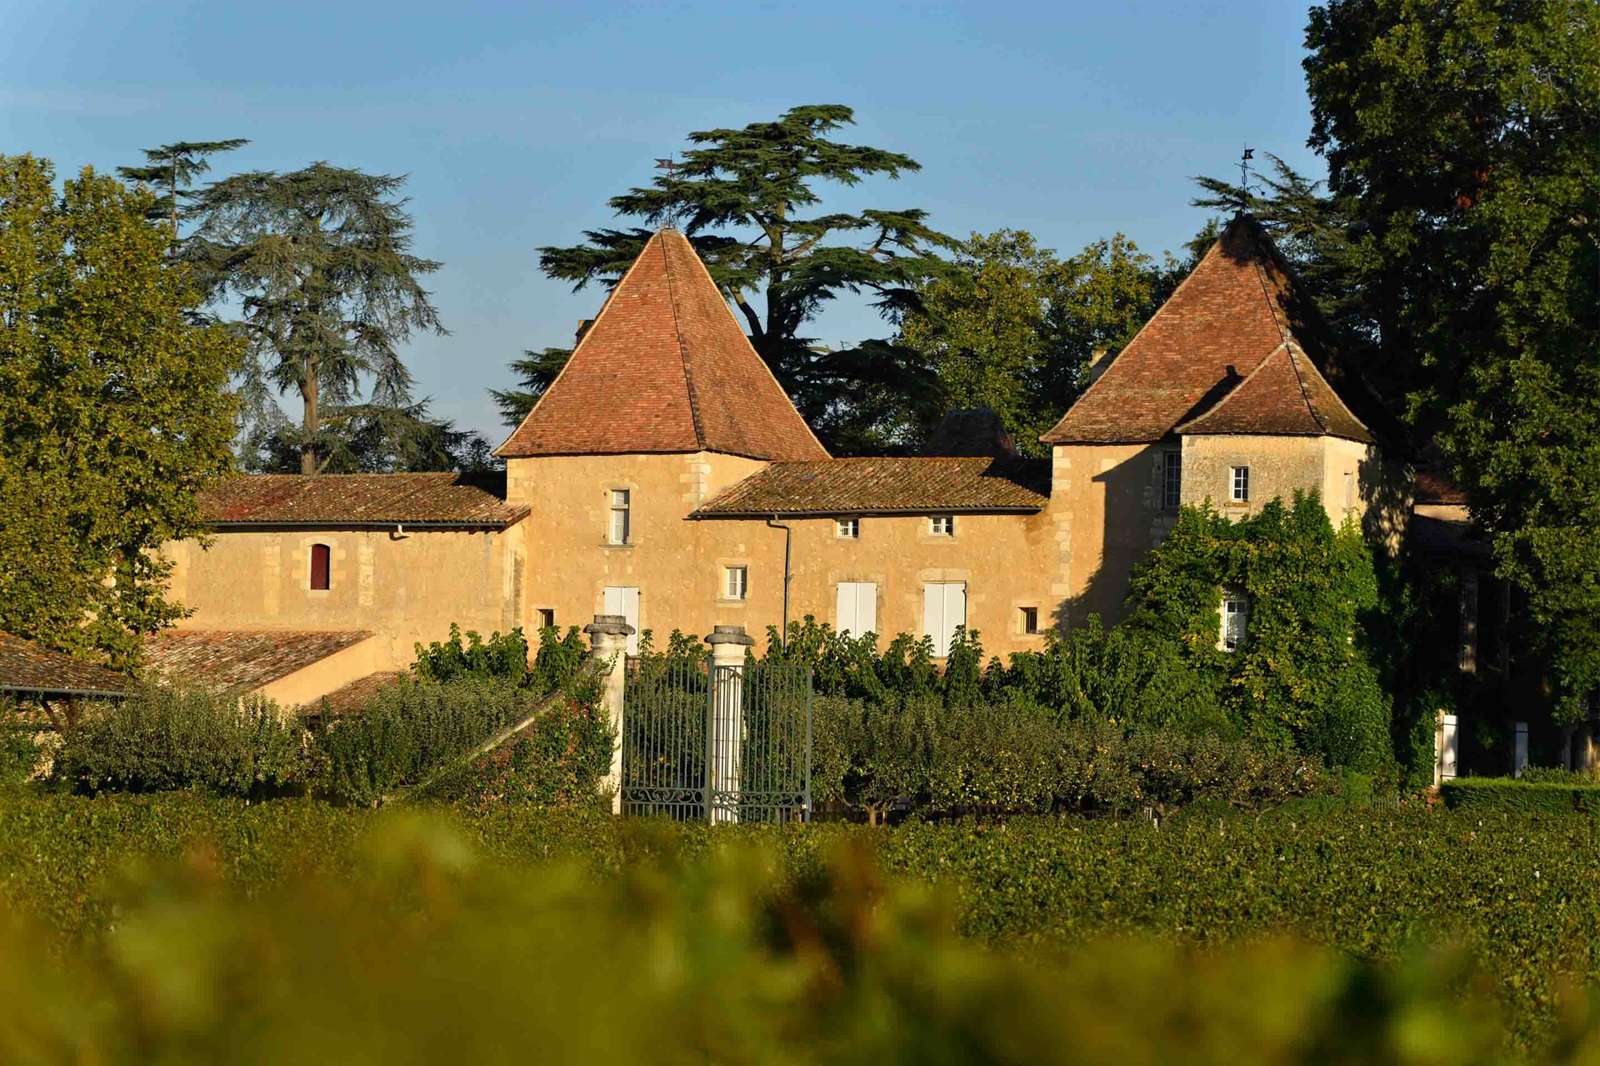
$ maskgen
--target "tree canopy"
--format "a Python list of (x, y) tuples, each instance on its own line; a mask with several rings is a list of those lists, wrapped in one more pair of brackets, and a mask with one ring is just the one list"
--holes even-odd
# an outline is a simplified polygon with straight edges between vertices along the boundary
[(180, 217), (185, 213), (184, 200), (192, 197), (189, 188), (195, 177), (211, 171), (207, 156), (235, 150), (248, 144), (248, 139), (235, 138), (217, 141), (178, 142), (144, 150), (146, 164), (142, 166), (117, 167), (118, 175), (126, 181), (140, 182), (161, 190), (149, 209), (149, 218), (169, 221), (173, 241), (178, 239)]
[[(213, 299), (237, 296), (244, 314), (237, 327), (249, 341), (240, 387), (245, 407), (244, 463), (248, 469), (323, 471), (447, 469), (485, 451), (471, 435), (428, 417), (426, 403), (412, 397), (413, 380), (397, 349), (416, 329), (446, 333), (421, 279), (442, 265), (412, 253), (412, 220), (400, 193), (404, 177), (371, 174), (318, 162), (291, 173), (248, 172), (217, 181), (195, 194), (193, 212), (201, 223), (185, 254), (209, 282)], [(273, 397), (291, 389), (299, 393), (304, 411), (297, 431), (282, 414)]]
[(30, 156), (0, 157), (0, 629), (121, 667), (138, 667), (141, 638), (182, 616), (182, 608), (165, 598), (170, 564), (156, 551), (163, 542), (203, 533), (196, 493), (203, 480), (229, 472), (236, 402), (225, 389), (240, 354), (240, 342), (220, 325), (196, 325), (190, 317), (202, 300), (187, 271), (169, 261), (166, 230), (146, 222), (155, 196), (86, 170), (57, 193), (50, 163)]
[(916, 306), (902, 317), (903, 342), (926, 359), (937, 381), (943, 408), (989, 407), (1002, 417), (1020, 451), (1039, 454), (1038, 437), (1057, 421), (1087, 383), (1087, 366), (1098, 352), (1119, 352), (1170, 292), (1182, 268), (1170, 258), (1160, 265), (1121, 234), (1091, 245), (1067, 260), (1060, 260), (1025, 231), (1001, 230), (989, 235), (975, 234), (961, 247), (949, 268), (918, 285)]
[(891, 323), (916, 303), (916, 285), (943, 267), (937, 251), (957, 243), (929, 226), (921, 208), (867, 209), (852, 213), (822, 211), (821, 185), (854, 186), (871, 177), (898, 178), (921, 168), (908, 156), (878, 148), (840, 143), (829, 135), (854, 122), (852, 109), (842, 105), (811, 105), (792, 108), (774, 121), (693, 132), (680, 159), (666, 162), (650, 186), (634, 188), (608, 201), (617, 214), (642, 221), (640, 226), (587, 231), (585, 245), (541, 248), (541, 268), (551, 277), (571, 281), (579, 290), (592, 281), (614, 286), (658, 225), (680, 225), (742, 316), (753, 344), (824, 442), (841, 452), (885, 446), (880, 421), (907, 418), (902, 409), (925, 381), (909, 354), (884, 341), (836, 352), (817, 345), (803, 333), (808, 322), (841, 293), (866, 294)]
[(1600, 449), (1600, 109), (1600, 17), (1592, 0), (1334, 0), (1312, 10), (1305, 63), (1314, 121), (1312, 144), (1329, 162), (1331, 197), (1348, 222), (1347, 270), (1363, 295), (1377, 362), (1404, 397), (1416, 441), (1437, 442), (1467, 492), (1473, 518), (1491, 535), (1499, 571), (1524, 590), (1533, 645), (1548, 661), (1571, 717), (1600, 677)]

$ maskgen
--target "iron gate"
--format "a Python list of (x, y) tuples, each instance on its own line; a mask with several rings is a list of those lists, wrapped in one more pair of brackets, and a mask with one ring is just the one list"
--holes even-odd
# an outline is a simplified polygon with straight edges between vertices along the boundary
[(743, 821), (784, 821), (809, 819), (811, 808), (811, 673), (808, 667), (778, 664), (712, 665), (709, 656), (681, 657), (629, 659), (624, 694), (621, 800), (624, 814), (661, 814), (678, 820)]

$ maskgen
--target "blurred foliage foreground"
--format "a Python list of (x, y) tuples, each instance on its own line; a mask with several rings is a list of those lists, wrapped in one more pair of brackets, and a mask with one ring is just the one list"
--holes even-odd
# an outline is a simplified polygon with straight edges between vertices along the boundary
[[(1486, 958), (1523, 953), (1526, 916), (1549, 913), (1552, 932), (1587, 953), (1596, 911), (1589, 896), (1557, 886), (1532, 909), (1504, 902), (1527, 891), (1518, 878), (1469, 913), (1504, 941), (1439, 949), (1427, 934), (1384, 945), (1380, 925), (1404, 926), (1377, 894), (1352, 892), (1323, 930), (1291, 913), (1310, 904), (1274, 882), (1266, 842), (1275, 839), (1279, 863), (1315, 879), (1317, 855), (1359, 870), (1369, 849), (1410, 838), (1420, 854), (1461, 843), (1416, 874), (1439, 892), (1445, 867), (1487, 857), (1483, 837), (1537, 852), (1559, 842), (1593, 853), (1587, 820), (1491, 827), (1469, 841), (1456, 814), (1318, 814), (1322, 829), (1253, 818), (1161, 828), (1023, 820), (1004, 826), (734, 828), (730, 831), (526, 812), (370, 814), (289, 802), (253, 805), (171, 796), (156, 799), (0, 801), (0, 893), (11, 915), (0, 922), (0, 1061), (55, 1062), (853, 1062), (1489, 1062), (1530, 1054), (1539, 1062), (1600, 1062), (1600, 1029), (1576, 979), (1556, 991), (1533, 1050), (1518, 1047), (1516, 1009)], [(1231, 928), (1192, 898), (1190, 936), (1148, 911), (1160, 882), (1170, 898), (1205, 897), (1240, 916)], [(1051, 935), (1021, 915), (1024, 895), (1082, 936)], [(1594, 863), (1583, 858), (1543, 878), (1578, 884)], [(1369, 928), (1372, 944), (1339, 944), (1328, 928)], [(1131, 869), (1154, 863), (1148, 884), (1133, 883)], [(1466, 873), (1452, 890), (1474, 891)]]

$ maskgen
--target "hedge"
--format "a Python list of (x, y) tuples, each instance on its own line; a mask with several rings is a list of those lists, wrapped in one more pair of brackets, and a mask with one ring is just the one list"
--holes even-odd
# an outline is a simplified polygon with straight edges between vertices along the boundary
[[(838, 824), (718, 828), (501, 804), (485, 810), (439, 808), (436, 816), (493, 867), (517, 872), (555, 859), (580, 871), (586, 884), (605, 884), (642, 866), (692, 872), (723, 861), (727, 843), (755, 843), (770, 851), (781, 882), (801, 889), (842, 849), (865, 849), (892, 883), (929, 886), (949, 898), (953, 925), (964, 936), (998, 947), (1032, 951), (1077, 946), (1108, 936), (1151, 936), (1181, 945), (1233, 943), (1284, 933), (1363, 959), (1402, 958), (1419, 943), (1445, 941), (1462, 945), (1484, 970), (1518, 1039), (1531, 1043), (1553, 1031), (1556, 991), (1564, 982), (1600, 980), (1600, 893), (1599, 826), (1587, 818), (1447, 811), (1282, 811), (1266, 816), (1179, 815), (1157, 829), (1142, 821), (1020, 818), (997, 822), (908, 823), (893, 830)], [(254, 804), (182, 794), (114, 797), (0, 796), (0, 902), (43, 921), (57, 944), (99, 941), (111, 925), (130, 859), (146, 853), (166, 860), (197, 853), (212, 876), (251, 891), (315, 876), (347, 880), (370, 849), (368, 828), (394, 824), (386, 814), (293, 800)]]
[(1442, 783), (1439, 791), (1447, 806), (1470, 813), (1515, 814), (1569, 814), (1575, 812), (1600, 818), (1600, 785), (1553, 781), (1527, 781), (1509, 778), (1462, 778)]

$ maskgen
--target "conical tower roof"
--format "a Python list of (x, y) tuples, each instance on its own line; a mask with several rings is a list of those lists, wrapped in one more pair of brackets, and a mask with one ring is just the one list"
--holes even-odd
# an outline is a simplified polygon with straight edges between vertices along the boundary
[[(1138, 443), (1165, 439), (1181, 425), (1198, 426), (1203, 417), (1282, 351), (1275, 369), (1253, 386), (1251, 411), (1263, 425), (1315, 425), (1318, 410), (1327, 414), (1330, 435), (1349, 436), (1359, 427), (1360, 440), (1372, 437), (1332, 390), (1306, 353), (1308, 347), (1319, 354), (1320, 319), (1260, 224), (1245, 215), (1231, 221), (1190, 274), (1104, 372), (1041, 440), (1048, 443)], [(1291, 380), (1316, 380), (1306, 388), (1278, 388)]]
[(612, 293), (558, 376), (496, 454), (506, 458), (552, 455), (717, 452), (773, 461), (827, 459), (828, 455), (751, 344), (687, 238), (673, 229), (654, 235)]
[(1176, 427), (1178, 434), (1242, 434), (1308, 436), (1334, 436), (1368, 443), (1374, 439), (1365, 425), (1346, 406), (1297, 343), (1290, 341), (1283, 343), (1248, 376), (1205, 413)]

